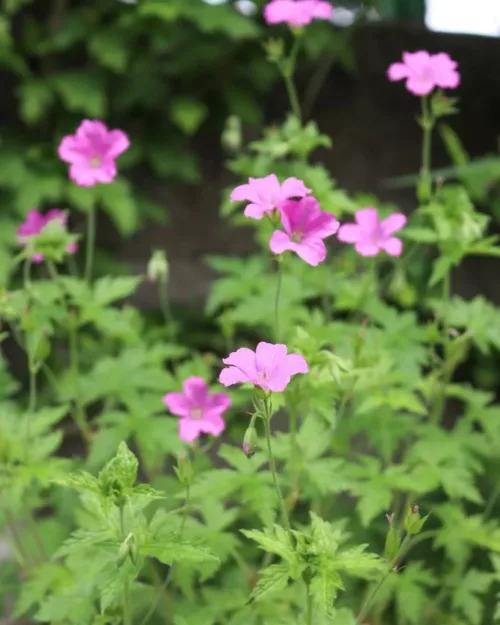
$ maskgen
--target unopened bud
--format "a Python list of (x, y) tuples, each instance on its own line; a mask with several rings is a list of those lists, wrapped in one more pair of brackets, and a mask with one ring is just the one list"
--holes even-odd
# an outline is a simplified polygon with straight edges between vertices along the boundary
[(234, 153), (240, 151), (242, 144), (242, 135), (241, 120), (237, 115), (232, 115), (227, 118), (221, 139), (222, 145), (228, 152)]
[(392, 526), (394, 521), (394, 513), (390, 513), (392, 514), (386, 514), (386, 518), (388, 522), (389, 525)]
[(180, 482), (185, 486), (189, 486), (192, 482), (194, 474), (193, 468), (188, 454), (181, 454), (178, 458), (178, 463), (175, 471), (177, 475)]
[(130, 533), (121, 545), (119, 551), (117, 561), (117, 566), (122, 566), (125, 562), (129, 556), (133, 564), (135, 564), (137, 560), (137, 548), (134, 535)]
[(405, 519), (404, 525), (406, 532), (410, 535), (414, 535), (418, 534), (421, 530), (429, 515), (421, 518), (419, 510), (419, 506), (415, 504), (411, 507), (409, 509)]
[(162, 250), (157, 250), (153, 252), (147, 267), (147, 273), (148, 279), (152, 282), (156, 282), (160, 280), (166, 280), (168, 276), (169, 268), (169, 264), (165, 252)]
[(243, 451), (248, 458), (252, 457), (256, 453), (258, 442), (258, 435), (255, 427), (252, 422), (247, 429), (245, 433), (242, 446)]

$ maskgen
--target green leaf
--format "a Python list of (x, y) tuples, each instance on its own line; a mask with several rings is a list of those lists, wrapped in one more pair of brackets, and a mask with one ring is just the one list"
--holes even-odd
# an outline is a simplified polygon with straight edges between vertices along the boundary
[(175, 562), (189, 562), (193, 563), (210, 562), (219, 562), (219, 557), (204, 545), (178, 539), (178, 536), (173, 536), (170, 540), (166, 538), (160, 541), (148, 541), (141, 551), (146, 555), (155, 558), (165, 564), (171, 565)]
[(89, 44), (89, 49), (92, 54), (102, 65), (118, 72), (123, 72), (127, 64), (129, 49), (124, 33), (112, 28), (102, 29), (91, 38)]
[(21, 118), (28, 124), (34, 124), (41, 120), (54, 100), (54, 94), (47, 82), (42, 80), (34, 79), (24, 83), (19, 87), (20, 109)]
[(139, 216), (138, 207), (133, 197), (132, 190), (130, 184), (124, 180), (116, 179), (112, 184), (99, 185), (99, 196), (103, 207), (110, 217), (121, 234), (127, 236), (133, 234), (137, 229), (139, 221)]
[(93, 299), (98, 305), (103, 307), (128, 297), (132, 295), (141, 281), (141, 277), (133, 276), (126, 276), (114, 277), (106, 276), (97, 280), (94, 285)]
[(309, 589), (323, 611), (328, 612), (332, 606), (332, 602), (336, 595), (338, 590), (343, 590), (344, 586), (340, 576), (333, 566), (329, 566), (325, 563), (314, 575), (311, 583)]
[(183, 97), (172, 100), (170, 111), (171, 118), (174, 124), (180, 128), (186, 135), (194, 135), (208, 115), (208, 108), (204, 103), (189, 97)]
[(106, 112), (105, 91), (101, 80), (98, 74), (85, 71), (75, 71), (58, 74), (52, 77), (51, 81), (54, 89), (60, 96), (65, 107), (72, 112), (83, 113), (95, 118), (103, 118)]
[(244, 535), (258, 544), (260, 548), (269, 553), (273, 553), (280, 556), (284, 560), (292, 564), (296, 562), (297, 557), (290, 539), (289, 535), (284, 528), (274, 525), (273, 529), (267, 529), (263, 531), (257, 530), (241, 530)]
[(289, 578), (289, 568), (287, 564), (282, 563), (280, 564), (273, 564), (260, 571), (258, 581), (252, 592), (252, 598), (257, 601), (261, 601), (269, 597), (268, 596), (283, 590), (287, 587)]
[(122, 442), (119, 447), (116, 456), (100, 471), (98, 480), (100, 486), (106, 493), (114, 491), (117, 487), (123, 490), (130, 490), (134, 485), (137, 477), (138, 465), (138, 461), (134, 454), (129, 449), (125, 442)]

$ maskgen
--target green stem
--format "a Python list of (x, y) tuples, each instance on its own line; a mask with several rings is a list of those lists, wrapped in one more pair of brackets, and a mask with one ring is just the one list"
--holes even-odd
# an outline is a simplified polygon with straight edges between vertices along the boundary
[(32, 263), (31, 258), (27, 258), (24, 263), (23, 272), (23, 279), (24, 287), (27, 291), (31, 286), (31, 273)]
[(46, 264), (47, 268), (50, 278), (55, 281), (59, 278), (57, 269), (55, 265), (52, 261), (48, 260), (47, 259)]
[(88, 213), (87, 228), (87, 239), (85, 269), (85, 280), (90, 284), (92, 280), (92, 275), (94, 259), (96, 230), (96, 211), (93, 206)]
[[(149, 609), (141, 623), (141, 625), (146, 625), (156, 610), (161, 600), (161, 596), (167, 589), (173, 577), (175, 566), (175, 560), (170, 567), (165, 579), (155, 599), (152, 603)], [(190, 495), (190, 486), (187, 484), (184, 506), (183, 505), (184, 510), (179, 530), (179, 541), (181, 541), (187, 517), (187, 510), (189, 509)]]
[(85, 413), (81, 399), (79, 374), (79, 356), (78, 333), (78, 320), (72, 316), (70, 320), (69, 327), (70, 366), (70, 370), (72, 375), (75, 395), (75, 401), (74, 420), (84, 440), (88, 443), (90, 438), (89, 428), (86, 419)]
[(432, 132), (434, 125), (434, 120), (430, 110), (428, 97), (424, 95), (421, 99), (422, 111), (422, 123), (423, 127), (422, 148), (421, 188), (421, 199), (425, 201), (429, 200), (432, 194), (431, 167), (431, 150)]
[(124, 585), (123, 608), (123, 621), (124, 625), (131, 625), (132, 621), (131, 617), (130, 598), (130, 585), (128, 579)]
[(167, 281), (161, 277), (159, 280), (159, 289), (160, 301), (161, 309), (163, 314), (164, 320), (167, 326), (171, 327), (173, 320), (169, 303), (168, 296)]
[[(440, 388), (438, 389), (437, 398), (432, 411), (432, 420), (437, 426), (440, 422), (445, 408), (446, 400), (446, 388), (452, 377), (457, 364), (452, 361), (445, 360), (442, 377), (440, 381)], [(443, 347), (445, 351), (445, 359), (450, 341), (450, 336), (448, 332), (448, 324), (451, 295), (451, 279), (450, 272), (447, 272), (443, 279), (443, 289), (442, 298), (444, 306), (443, 311), (442, 325), (443, 337)]]
[(306, 625), (313, 625), (313, 598), (311, 594), (309, 589), (309, 585), (306, 584), (306, 589), (307, 593), (306, 598), (307, 602), (306, 607)]
[(297, 37), (292, 48), (289, 58), (279, 65), (280, 70), (284, 80), (290, 103), (293, 114), (297, 117), (298, 121), (302, 124), (302, 117), (301, 108), (294, 80), (293, 76), (294, 76), (298, 52), (300, 45), (300, 39)]
[(24, 549), (23, 543), (23, 539), (17, 528), (17, 524), (16, 520), (7, 506), (4, 511), (7, 522), (7, 526), (12, 537), (12, 540), (18, 556), (21, 561), (21, 564), (23, 567), (27, 567), (28, 563), (27, 555)]
[(271, 413), (269, 404), (269, 400), (266, 399), (264, 403), (265, 407), (265, 414), (264, 419), (266, 440), (268, 455), (273, 481), (283, 516), (283, 521), (291, 539), (292, 538), (291, 529), (288, 512), (278, 481), (274, 456), (272, 450), (270, 423)]
[(290, 440), (290, 458), (292, 477), (292, 488), (294, 496), (298, 489), (299, 474), (298, 465), (298, 456), (297, 433), (297, 412), (294, 404), (289, 406), (289, 418)]
[(380, 579), (374, 588), (365, 601), (355, 621), (355, 625), (361, 625), (363, 622), (366, 615), (371, 606), (373, 601), (387, 579), (392, 572), (392, 569), (389, 569)]
[(500, 482), (497, 482), (496, 486), (486, 505), (484, 513), (484, 519), (486, 520), (491, 514), (497, 501), (500, 496)]
[(25, 418), (25, 433), (26, 449), (28, 451), (30, 435), (30, 420), (36, 408), (37, 396), (37, 377), (35, 367), (33, 360), (29, 357), (28, 369), (29, 367), (29, 403)]
[(274, 327), (275, 340), (278, 344), (280, 339), (279, 314), (279, 308), (281, 291), (282, 283), (282, 271), (281, 267), (282, 263), (278, 260), (277, 271), (277, 285), (275, 297), (274, 308)]

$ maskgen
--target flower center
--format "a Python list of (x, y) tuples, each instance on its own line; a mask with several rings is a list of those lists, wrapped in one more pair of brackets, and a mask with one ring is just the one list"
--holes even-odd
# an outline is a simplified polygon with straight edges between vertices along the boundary
[(303, 233), (295, 231), (290, 235), (290, 240), (297, 243), (301, 242), (301, 241), (303, 237)]
[(96, 168), (100, 167), (102, 163), (100, 158), (96, 156), (94, 156), (89, 159), (89, 163), (90, 167), (95, 168)]
[(197, 420), (201, 419), (203, 414), (203, 411), (200, 409), (193, 409), (191, 412), (191, 418)]
[(269, 375), (267, 371), (262, 371), (258, 372), (258, 379), (261, 381), (268, 381), (269, 379)]

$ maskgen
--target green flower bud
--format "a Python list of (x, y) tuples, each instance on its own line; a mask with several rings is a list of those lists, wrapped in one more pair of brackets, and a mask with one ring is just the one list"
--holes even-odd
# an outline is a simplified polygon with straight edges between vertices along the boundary
[(151, 282), (155, 282), (161, 280), (165, 280), (168, 278), (169, 268), (169, 264), (165, 252), (162, 250), (157, 250), (153, 252), (153, 253), (147, 267), (147, 274), (148, 278)]
[(421, 530), (426, 520), (428, 519), (429, 515), (421, 518), (418, 505), (413, 505), (415, 506), (409, 508), (405, 520), (404, 525), (406, 532), (410, 535), (414, 535), (418, 534)]
[(258, 441), (258, 434), (253, 422), (252, 422), (247, 429), (244, 436), (242, 447), (245, 454), (248, 458), (252, 457), (255, 453), (257, 449)]
[(188, 454), (181, 454), (178, 458), (178, 463), (175, 471), (178, 477), (180, 482), (185, 486), (189, 486), (192, 482), (194, 471)]
[(394, 524), (394, 513), (390, 514), (391, 515), (386, 515), (389, 525), (389, 529), (386, 538), (385, 546), (384, 551), (384, 557), (390, 561), (394, 561), (399, 552), (401, 546), (402, 540), (401, 533)]

